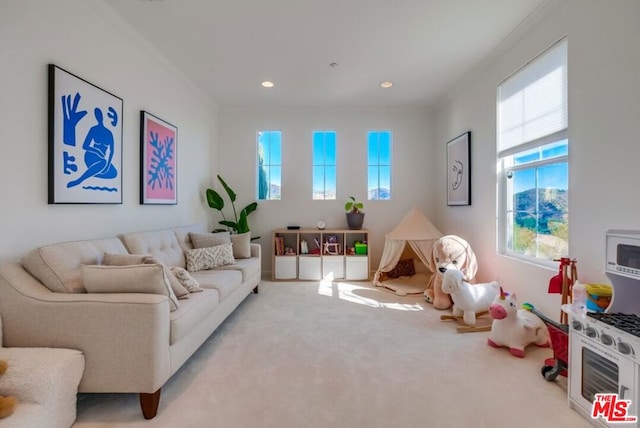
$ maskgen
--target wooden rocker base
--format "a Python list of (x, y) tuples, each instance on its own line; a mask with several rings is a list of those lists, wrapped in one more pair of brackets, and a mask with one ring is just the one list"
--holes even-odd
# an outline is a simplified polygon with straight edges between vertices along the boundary
[[(443, 315), (439, 318), (442, 320), (454, 320), (458, 322), (464, 324), (457, 327), (457, 331), (461, 333), (491, 331), (491, 323), (487, 325), (469, 325), (465, 324), (462, 316), (447, 315)], [(477, 313), (476, 314), (476, 322), (479, 317), (488, 313), (488, 311), (482, 311)]]

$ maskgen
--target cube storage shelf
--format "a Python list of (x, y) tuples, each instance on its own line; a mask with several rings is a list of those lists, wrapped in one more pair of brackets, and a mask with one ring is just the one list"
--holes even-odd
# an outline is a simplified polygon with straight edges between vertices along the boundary
[(369, 280), (370, 267), (368, 230), (334, 229), (278, 229), (273, 231), (272, 254), (272, 277), (273, 281), (294, 280), (320, 280), (331, 275), (334, 279), (357, 280)]

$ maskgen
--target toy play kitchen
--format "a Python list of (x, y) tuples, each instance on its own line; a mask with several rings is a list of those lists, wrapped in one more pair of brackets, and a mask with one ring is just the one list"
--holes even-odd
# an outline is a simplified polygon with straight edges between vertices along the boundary
[[(610, 303), (606, 311), (602, 310), (602, 301), (608, 301), (608, 296), (604, 289), (586, 289), (591, 298), (595, 298), (582, 313), (573, 313), (570, 328), (569, 380), (568, 384), (570, 405), (590, 420), (595, 394), (604, 393), (618, 394), (618, 400), (631, 400), (626, 406), (625, 417), (638, 416), (640, 395), (640, 231), (610, 230), (606, 234), (606, 258), (605, 271), (612, 284), (613, 292)], [(601, 416), (596, 422), (603, 426), (640, 427), (637, 421), (624, 423), (608, 422)]]

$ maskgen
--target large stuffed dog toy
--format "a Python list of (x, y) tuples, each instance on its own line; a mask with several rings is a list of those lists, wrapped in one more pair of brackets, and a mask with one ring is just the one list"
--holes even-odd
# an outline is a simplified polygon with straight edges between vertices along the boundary
[(438, 309), (449, 309), (452, 305), (452, 301), (450, 296), (442, 291), (442, 286), (443, 274), (449, 269), (455, 269), (459, 270), (463, 273), (465, 281), (472, 283), (477, 271), (477, 263), (476, 256), (468, 242), (459, 236), (453, 235), (446, 235), (435, 241), (432, 250), (431, 255), (428, 259), (429, 269), (434, 273), (429, 280), (427, 287), (424, 293), (425, 299)]

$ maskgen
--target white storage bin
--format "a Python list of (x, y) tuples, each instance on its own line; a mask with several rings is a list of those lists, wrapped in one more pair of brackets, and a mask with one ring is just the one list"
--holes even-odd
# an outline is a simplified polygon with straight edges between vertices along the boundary
[(274, 279), (297, 279), (297, 256), (275, 256)]
[(299, 273), (298, 277), (302, 280), (321, 280), (321, 258), (319, 257), (309, 256), (305, 257), (300, 255), (299, 260)]
[(368, 261), (368, 256), (347, 256), (346, 260), (345, 279), (350, 280), (368, 280), (369, 276)]
[(344, 272), (344, 256), (323, 256), (322, 261), (322, 277), (325, 278), (330, 275), (335, 279), (342, 279), (345, 277)]

